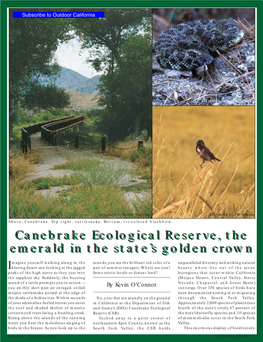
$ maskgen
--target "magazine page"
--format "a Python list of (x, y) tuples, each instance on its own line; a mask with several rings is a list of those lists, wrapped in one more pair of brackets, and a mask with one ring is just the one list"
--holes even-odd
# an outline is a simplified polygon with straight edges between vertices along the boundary
[(12, 338), (35, 338), (85, 337), (142, 335), (151, 338), (165, 336), (224, 338), (233, 336), (246, 338), (259, 336), (257, 293), (257, 219), (256, 204), (257, 166), (256, 47), (258, 6), (202, 7), (139, 6), (79, 4), (55, 2), (46, 6), (34, 3), (29, 6), (5, 1), (2, 6), (2, 27), (6, 34), (1, 46), (6, 48), (7, 104), (4, 115), (7, 174), (1, 186), (6, 187), (7, 213), (1, 213), (6, 223), (5, 287), (2, 295), (6, 319), (1, 327), (3, 341)]

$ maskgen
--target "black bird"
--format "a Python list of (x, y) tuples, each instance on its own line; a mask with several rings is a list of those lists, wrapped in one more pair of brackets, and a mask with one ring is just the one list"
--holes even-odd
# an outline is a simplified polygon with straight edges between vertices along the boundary
[(207, 161), (212, 162), (216, 160), (218, 161), (222, 161), (218, 159), (214, 156), (214, 154), (208, 149), (210, 148), (206, 147), (204, 141), (200, 140), (198, 140), (196, 144), (197, 144), (196, 149), (196, 151), (200, 157), (201, 159), (202, 157), (203, 161), (201, 165), (199, 166), (202, 167), (203, 162)]

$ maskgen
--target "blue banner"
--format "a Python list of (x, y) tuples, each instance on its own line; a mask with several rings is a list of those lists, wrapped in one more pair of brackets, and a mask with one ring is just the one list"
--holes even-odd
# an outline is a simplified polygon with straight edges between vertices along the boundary
[(23, 11), (25, 12), (18, 11), (20, 12), (13, 12), (13, 18), (104, 18), (104, 12), (57, 12), (59, 11), (53, 12), (44, 12), (40, 11), (36, 12), (30, 11), (31, 12)]

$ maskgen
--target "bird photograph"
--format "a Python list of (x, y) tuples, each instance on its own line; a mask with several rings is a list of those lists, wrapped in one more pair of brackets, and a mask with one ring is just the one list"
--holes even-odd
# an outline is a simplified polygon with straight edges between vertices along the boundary
[(181, 107), (153, 106), (153, 218), (255, 218), (255, 110), (254, 106), (216, 107)]
[(198, 140), (196, 144), (196, 151), (197, 153), (203, 161), (200, 167), (202, 167), (202, 165), (205, 161), (214, 162), (212, 161), (217, 161), (221, 162), (221, 160), (220, 160), (214, 156), (214, 155), (205, 144), (203, 140)]

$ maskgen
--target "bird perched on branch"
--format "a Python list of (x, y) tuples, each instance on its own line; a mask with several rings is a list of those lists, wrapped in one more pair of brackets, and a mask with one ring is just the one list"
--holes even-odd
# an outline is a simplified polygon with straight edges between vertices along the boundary
[(221, 160), (220, 160), (214, 156), (214, 154), (210, 151), (208, 147), (206, 147), (204, 141), (202, 140), (198, 140), (196, 144), (197, 144), (196, 149), (197, 154), (203, 159), (203, 163), (199, 166), (202, 167), (202, 164), (206, 161), (212, 162), (216, 160), (221, 162)]

